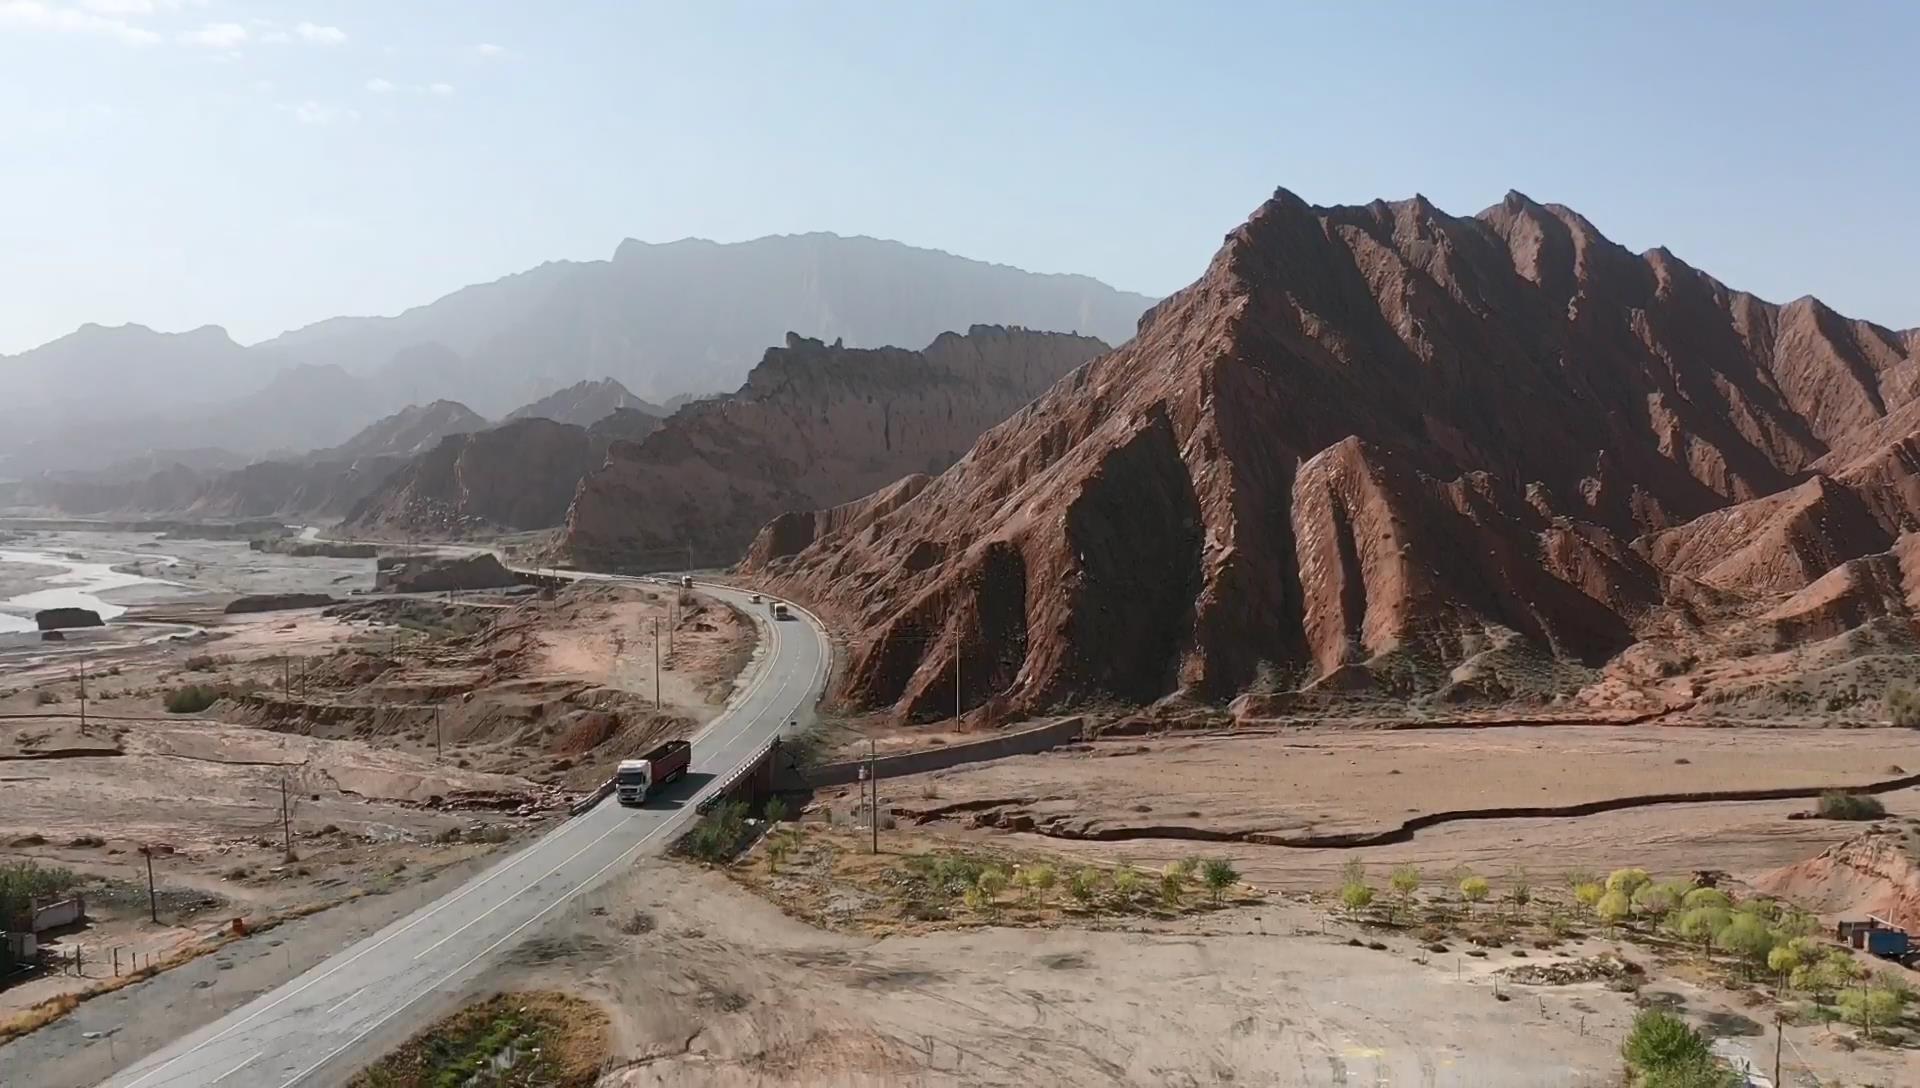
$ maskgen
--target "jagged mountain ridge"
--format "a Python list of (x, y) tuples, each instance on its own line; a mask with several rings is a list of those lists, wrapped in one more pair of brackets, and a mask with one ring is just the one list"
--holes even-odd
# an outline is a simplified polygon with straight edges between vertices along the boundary
[(1174, 692), (1224, 699), (1271, 669), (1328, 684), (1392, 684), (1391, 667), (1413, 660), (1457, 666), (1508, 633), (1561, 658), (1598, 664), (1633, 643), (1637, 625), (1704, 574), (1660, 567), (1691, 522), (1804, 485), (1843, 451), (1869, 489), (1814, 483), (1812, 525), (1835, 523), (1834, 540), (1813, 548), (1791, 514), (1779, 533), (1741, 535), (1752, 592), (1778, 593), (1832, 565), (1876, 550), (1914, 520), (1910, 477), (1879, 435), (1920, 392), (1920, 336), (1847, 319), (1809, 298), (1779, 306), (1727, 287), (1662, 248), (1636, 255), (1611, 242), (1576, 212), (1514, 194), (1471, 219), (1446, 215), (1422, 198), (1320, 209), (1282, 190), (1230, 235), (1199, 281), (1153, 308), (1134, 340), (1071, 375), (980, 440), (962, 460), (885, 513), (842, 509), (838, 529), (812, 539), (777, 521), (762, 533), (746, 569), (824, 607), (853, 634), (843, 696), (923, 718), (951, 712), (956, 654), (968, 705), (1030, 711), (1088, 697), (1151, 700)]
[(1093, 337), (974, 325), (966, 334), (943, 333), (920, 352), (897, 348), (859, 349), (789, 334), (783, 347), (769, 349), (742, 387), (732, 395), (689, 403), (642, 441), (613, 443), (605, 466), (585, 477), (571, 505), (560, 547), (576, 564), (596, 568), (634, 568), (683, 562), (690, 546), (696, 563), (731, 563), (741, 555), (759, 527), (781, 511), (844, 502), (910, 472), (940, 472), (977, 437), (1067, 372), (1107, 349)]

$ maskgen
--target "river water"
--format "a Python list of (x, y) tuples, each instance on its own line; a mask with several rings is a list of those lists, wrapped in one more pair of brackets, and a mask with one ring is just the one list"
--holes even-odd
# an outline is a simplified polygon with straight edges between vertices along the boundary
[[(125, 613), (127, 607), (102, 600), (100, 594), (135, 585), (151, 583), (164, 584), (164, 580), (115, 570), (112, 564), (80, 561), (44, 552), (0, 550), (0, 562), (52, 567), (55, 572), (37, 580), (48, 587), (0, 600), (0, 633), (35, 631), (34, 612), (48, 608), (77, 607), (94, 611), (105, 621)], [(150, 554), (149, 558), (168, 560), (172, 558)]]

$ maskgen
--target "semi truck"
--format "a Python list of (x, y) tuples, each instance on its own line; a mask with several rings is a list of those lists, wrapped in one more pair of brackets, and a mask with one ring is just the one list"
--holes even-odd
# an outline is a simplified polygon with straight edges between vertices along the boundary
[(615, 771), (615, 788), (618, 801), (623, 805), (640, 805), (650, 795), (685, 774), (690, 766), (691, 744), (685, 740), (672, 740), (659, 745), (638, 758), (622, 760)]

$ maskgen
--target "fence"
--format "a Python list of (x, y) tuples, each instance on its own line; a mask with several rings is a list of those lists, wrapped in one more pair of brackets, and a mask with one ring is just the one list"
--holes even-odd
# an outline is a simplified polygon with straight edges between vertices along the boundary
[[(980, 740), (879, 757), (871, 763), (877, 774), (885, 779), (949, 768), (955, 766), (1041, 752), (1081, 739), (1085, 722), (1082, 717), (1073, 716), (1021, 731), (994, 736)], [(848, 784), (859, 779), (861, 770), (869, 766), (868, 760), (856, 759), (823, 764), (808, 768), (776, 767), (772, 784), (775, 790), (798, 790)]]

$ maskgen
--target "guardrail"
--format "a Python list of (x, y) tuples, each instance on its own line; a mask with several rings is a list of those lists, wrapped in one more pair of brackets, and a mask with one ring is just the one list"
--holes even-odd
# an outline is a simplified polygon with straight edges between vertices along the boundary
[(706, 815), (726, 799), (748, 776), (758, 774), (779, 747), (780, 737), (776, 735), (763, 744), (755, 753), (722, 779), (718, 785), (696, 805), (696, 813)]
[(570, 805), (570, 815), (577, 816), (597, 806), (604, 799), (612, 794), (615, 788), (615, 779), (610, 778), (586, 797)]

